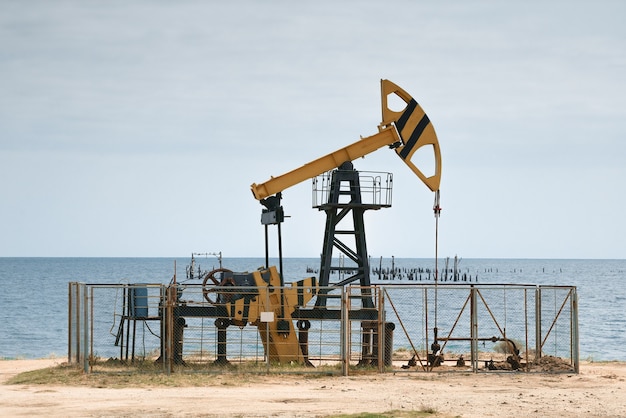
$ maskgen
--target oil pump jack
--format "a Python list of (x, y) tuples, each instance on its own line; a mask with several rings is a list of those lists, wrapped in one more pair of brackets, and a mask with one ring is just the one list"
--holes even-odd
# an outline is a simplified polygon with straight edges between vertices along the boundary
[[(271, 361), (308, 363), (306, 343), (306, 335), (311, 320), (340, 319), (341, 312), (336, 309), (328, 309), (326, 303), (330, 290), (358, 281), (361, 288), (361, 310), (351, 311), (351, 318), (367, 323), (377, 319), (373, 301), (368, 289), (370, 285), (369, 266), (363, 216), (364, 212), (390, 206), (390, 202), (362, 200), (362, 179), (351, 162), (384, 147), (392, 149), (433, 193), (439, 190), (441, 174), (441, 153), (435, 130), (421, 106), (404, 90), (389, 80), (381, 80), (382, 121), (378, 126), (378, 132), (284, 174), (251, 186), (252, 194), (263, 205), (261, 221), (265, 228), (265, 268), (251, 273), (234, 273), (225, 269), (219, 269), (206, 275), (203, 284), (205, 298), (222, 312), (228, 312), (229, 319), (216, 321), (217, 326), (225, 329), (230, 322), (242, 326), (248, 323), (257, 325), (267, 354)], [(285, 218), (281, 200), (284, 189), (324, 174), (327, 180), (325, 198), (314, 207), (326, 212), (326, 225), (318, 280), (312, 277), (297, 282), (286, 288), (282, 272), (282, 249), (281, 226)], [(330, 283), (330, 273), (340, 271), (345, 267), (333, 265), (333, 252), (335, 248), (356, 264), (349, 269), (352, 275), (334, 284)], [(211, 284), (217, 287), (228, 286), (256, 286), (257, 294), (247, 297), (231, 298), (219, 293), (212, 298)], [(422, 148), (430, 148), (434, 162), (434, 172), (427, 175), (411, 161), (415, 153)], [(269, 265), (268, 229), (269, 225), (277, 225), (278, 235), (279, 269)], [(390, 109), (389, 100), (392, 94), (400, 98), (405, 107), (398, 111)], [(337, 229), (339, 222), (349, 219), (348, 214), (352, 214), (352, 228)], [(317, 295), (315, 307), (306, 309), (305, 305)], [(354, 237), (353, 248), (343, 239), (344, 235)], [(297, 339), (294, 324), (295, 319), (300, 335)], [(270, 316), (269, 320), (260, 319), (264, 313)]]
[[(253, 196), (264, 205), (261, 221), (265, 225), (267, 238), (267, 225), (274, 224), (278, 226), (279, 244), (279, 260), (282, 260), (282, 250), (280, 225), (284, 219), (284, 211), (280, 202), (283, 190), (301, 182), (328, 172), (329, 183), (327, 200), (316, 206), (319, 210), (325, 210), (327, 217), (318, 284), (323, 287), (329, 286), (330, 272), (342, 269), (342, 266), (332, 266), (332, 254), (334, 247), (356, 264), (356, 268), (349, 268), (355, 274), (335, 284), (341, 286), (357, 281), (363, 288), (370, 285), (368, 258), (363, 218), (364, 211), (372, 209), (374, 210), (391, 205), (381, 201), (363, 202), (359, 172), (353, 169), (352, 161), (386, 146), (392, 149), (424, 183), (433, 193), (439, 189), (441, 174), (441, 156), (439, 144), (433, 127), (428, 117), (416, 101), (405, 91), (389, 80), (381, 80), (382, 121), (377, 128), (379, 132), (306, 164), (294, 170), (259, 184), (251, 184)], [(434, 173), (427, 176), (410, 160), (421, 147), (432, 148), (434, 162)], [(406, 107), (399, 111), (390, 110), (389, 101), (391, 95), (397, 95), (404, 103)], [(352, 212), (353, 229), (337, 231), (337, 224)], [(342, 240), (341, 235), (352, 235), (356, 241), (353, 249)], [(320, 293), (315, 306), (320, 308), (325, 306), (325, 298)], [(372, 307), (372, 302), (367, 298), (363, 298), (363, 307)], [(266, 262), (268, 252), (266, 238)]]

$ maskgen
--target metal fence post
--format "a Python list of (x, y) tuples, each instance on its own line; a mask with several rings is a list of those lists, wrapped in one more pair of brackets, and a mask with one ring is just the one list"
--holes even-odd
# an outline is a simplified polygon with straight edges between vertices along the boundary
[(571, 298), (571, 340), (570, 344), (572, 348), (572, 359), (575, 373), (579, 373), (579, 340), (578, 317), (578, 300), (577, 293), (575, 288), (570, 290)]
[(341, 287), (341, 304), (340, 327), (340, 357), (342, 368), (342, 376), (348, 376), (349, 372), (350, 351), (351, 327), (349, 317), (349, 294), (346, 293), (345, 287)]
[(535, 304), (535, 318), (536, 322), (535, 327), (535, 361), (536, 363), (542, 356), (542, 308), (541, 287), (537, 286), (535, 290), (536, 299)]
[(166, 305), (166, 324), (165, 355), (166, 371), (168, 375), (171, 374), (172, 369), (173, 355), (173, 351), (174, 319), (174, 297), (176, 293), (176, 288), (172, 285), (167, 288)]
[(383, 307), (384, 305), (384, 299), (383, 292), (378, 292), (378, 305), (377, 342), (378, 346), (377, 353), (377, 361), (379, 374), (384, 372), (385, 362), (386, 347), (385, 346), (385, 316)]
[(72, 329), (72, 312), (73, 302), (72, 298), (73, 282), (69, 282), (68, 285), (68, 364), (71, 364), (72, 360), (72, 338), (73, 334)]
[(90, 343), (89, 352), (89, 366), (91, 371), (96, 360), (93, 347), (94, 341), (94, 287), (90, 287), (90, 298), (89, 296), (90, 303), (89, 316), (90, 326), (89, 339)]
[[(429, 308), (428, 295), (429, 287), (424, 287), (423, 290), (424, 317), (424, 346), (426, 349), (426, 356), (428, 356), (429, 338)], [(428, 367), (428, 361), (427, 364)]]
[(526, 366), (525, 368), (527, 372), (530, 370), (529, 348), (528, 343), (529, 345), (528, 327), (528, 289), (524, 288), (523, 295), (524, 293), (524, 316), (525, 318), (524, 322), (525, 338), (524, 349), (525, 353), (524, 355), (526, 359)]
[(89, 312), (88, 308), (89, 306), (88, 293), (85, 287), (83, 287), (83, 339), (82, 344), (83, 352), (82, 359), (83, 365), (83, 369), (85, 373), (89, 373), (89, 343), (88, 345), (89, 337)]
[(473, 285), (471, 285), (470, 290), (470, 327), (471, 349), (471, 356), (472, 370), (477, 373), (478, 370), (478, 324), (477, 301), (477, 291)]
[(85, 284), (77, 283), (75, 290), (75, 304), (76, 302), (75, 311), (75, 327), (76, 361), (77, 365), (81, 363), (82, 350), (81, 349), (81, 339), (82, 335), (81, 322), (81, 308), (82, 304), (81, 295), (81, 289), (84, 289)]

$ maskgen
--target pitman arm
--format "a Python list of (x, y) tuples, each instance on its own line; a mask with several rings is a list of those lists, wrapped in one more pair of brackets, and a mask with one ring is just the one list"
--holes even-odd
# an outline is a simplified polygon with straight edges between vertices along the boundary
[[(338, 167), (346, 161), (352, 161), (375, 151), (385, 146), (393, 147), (397, 154), (426, 185), (432, 191), (438, 190), (441, 176), (441, 156), (438, 141), (433, 127), (424, 111), (410, 95), (389, 80), (381, 80), (382, 110), (382, 123), (378, 126), (379, 132), (371, 136), (363, 138), (356, 142), (306, 164), (296, 169), (260, 184), (252, 184), (251, 189), (254, 196), (257, 200), (261, 200), (284, 190), (294, 185), (317, 176)], [(432, 146), (435, 160), (435, 173), (429, 177), (423, 174), (421, 170), (411, 162), (412, 155), (423, 146)], [(389, 94), (395, 94), (403, 100), (407, 105), (404, 110), (397, 112), (392, 111), (388, 108), (387, 99)]]

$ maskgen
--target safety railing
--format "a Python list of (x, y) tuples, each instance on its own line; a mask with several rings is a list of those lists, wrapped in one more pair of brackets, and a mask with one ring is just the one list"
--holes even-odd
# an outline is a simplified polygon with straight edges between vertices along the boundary
[[(371, 205), (377, 207), (390, 207), (392, 203), (393, 177), (392, 173), (384, 172), (359, 171), (358, 175), (361, 204), (366, 205)], [(312, 207), (318, 208), (331, 202), (331, 193), (333, 185), (332, 176), (334, 171), (330, 171), (312, 179)], [(340, 187), (355, 187), (343, 181)], [(349, 197), (349, 192), (345, 197)]]

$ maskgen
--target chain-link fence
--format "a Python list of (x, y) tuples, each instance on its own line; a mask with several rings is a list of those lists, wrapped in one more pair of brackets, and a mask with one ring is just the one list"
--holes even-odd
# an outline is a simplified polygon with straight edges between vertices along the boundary
[(69, 283), (68, 356), (70, 363), (80, 364), (86, 372), (129, 371), (228, 373), (233, 372), (290, 372), (346, 375), (367, 372), (468, 372), (513, 371), (536, 372), (578, 372), (578, 318), (576, 288), (563, 286), (434, 284), (384, 285), (363, 288), (356, 286), (320, 288), (312, 278), (286, 286), (274, 286), (270, 270), (221, 281), (217, 284), (124, 284), (114, 285)]
[(476, 285), (446, 284), (438, 285), (384, 286), (383, 290), (386, 321), (396, 324), (393, 348), (394, 363), (406, 361), (400, 365), (400, 370), (451, 371), (468, 371), (514, 370), (543, 372), (572, 371), (578, 372), (578, 348), (577, 297), (575, 287), (504, 285)]

